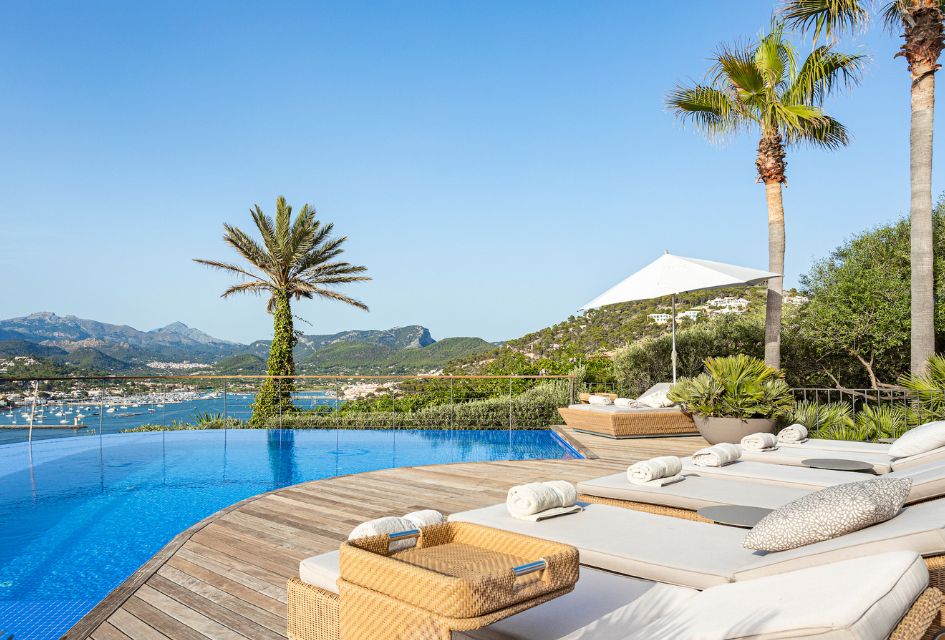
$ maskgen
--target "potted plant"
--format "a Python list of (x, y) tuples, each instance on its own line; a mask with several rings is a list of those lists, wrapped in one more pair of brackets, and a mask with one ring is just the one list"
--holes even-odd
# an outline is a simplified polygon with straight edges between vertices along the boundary
[(790, 415), (794, 405), (792, 394), (780, 371), (767, 366), (762, 360), (745, 355), (705, 359), (705, 373), (692, 378), (683, 378), (669, 390), (669, 399), (682, 405), (691, 414), (701, 435), (711, 444), (723, 442), (737, 443), (746, 435), (761, 432), (773, 432), (778, 418)]

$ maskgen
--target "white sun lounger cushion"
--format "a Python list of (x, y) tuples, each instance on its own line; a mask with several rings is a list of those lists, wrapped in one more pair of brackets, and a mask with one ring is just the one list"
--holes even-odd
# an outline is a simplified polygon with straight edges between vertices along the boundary
[(695, 473), (684, 473), (682, 481), (661, 487), (631, 484), (623, 473), (612, 475), (582, 482), (577, 485), (578, 493), (599, 497), (694, 510), (709, 506), (727, 505), (732, 504), (774, 509), (808, 494), (815, 489), (768, 483), (699, 475)]
[(835, 450), (815, 449), (811, 447), (780, 444), (776, 449), (768, 451), (759, 451), (742, 448), (742, 460), (766, 463), (774, 465), (786, 465), (804, 467), (803, 461), (809, 459), (825, 458), (834, 459), (849, 459), (871, 464), (874, 473), (883, 474), (891, 472), (893, 460), (888, 453), (878, 452), (844, 452)]
[(340, 576), (339, 551), (336, 550), (304, 559), (300, 562), (299, 571), (299, 577), (303, 582), (333, 593), (338, 593), (337, 581)]
[[(797, 637), (837, 640), (881, 640), (887, 638), (914, 601), (928, 585), (928, 573), (924, 562), (914, 552), (894, 552), (819, 566), (746, 582), (718, 586), (704, 591), (654, 622), (638, 627), (628, 628), (624, 640), (733, 640), (737, 639), (768, 640)], [(593, 636), (588, 635), (581, 638), (592, 640)]]
[(453, 640), (585, 640), (623, 640), (633, 627), (651, 622), (685, 604), (698, 594), (697, 590), (622, 576), (582, 566), (579, 580), (574, 590), (570, 593), (479, 630), (453, 633)]
[(841, 452), (888, 453), (891, 445), (888, 443), (836, 440), (811, 438), (806, 441), (801, 443), (791, 443), (790, 446), (792, 446)]
[(624, 508), (590, 504), (581, 512), (536, 523), (514, 519), (502, 504), (450, 515), (450, 520), (469, 522), (570, 544), (579, 549), (581, 564), (636, 577), (699, 589), (732, 581), (736, 570), (751, 563), (754, 558), (754, 553), (741, 547), (745, 531), (741, 529), (651, 514)]
[(863, 478), (865, 475), (850, 472), (771, 464), (749, 460), (739, 460), (723, 467), (701, 467), (692, 463), (691, 457), (682, 458), (684, 474), (694, 473), (707, 477), (720, 477), (732, 479), (746, 479), (759, 482), (766, 482), (780, 485), (814, 490)]

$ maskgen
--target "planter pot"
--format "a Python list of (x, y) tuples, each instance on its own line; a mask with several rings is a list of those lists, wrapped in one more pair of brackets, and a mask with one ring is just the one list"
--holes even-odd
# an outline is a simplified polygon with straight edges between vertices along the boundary
[(693, 415), (693, 419), (698, 430), (704, 439), (711, 444), (726, 443), (739, 443), (743, 437), (756, 433), (762, 432), (775, 433), (776, 421), (772, 419), (755, 418), (751, 419), (712, 417)]

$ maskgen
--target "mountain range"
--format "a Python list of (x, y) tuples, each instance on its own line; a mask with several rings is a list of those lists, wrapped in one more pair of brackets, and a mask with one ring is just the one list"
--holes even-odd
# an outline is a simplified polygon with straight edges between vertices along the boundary
[[(214, 371), (223, 374), (263, 373), (271, 341), (260, 340), (247, 345), (216, 338), (178, 321), (152, 331), (142, 331), (126, 325), (117, 325), (47, 312), (0, 321), (0, 357), (30, 356), (60, 367), (87, 372), (113, 373), (159, 371), (162, 363), (189, 362), (212, 366)], [(436, 342), (426, 327), (413, 325), (383, 330), (354, 330), (325, 335), (300, 335), (294, 353), (298, 369), (303, 373), (416, 373), (440, 369), (450, 360), (492, 350), (495, 346), (479, 338), (447, 338)]]

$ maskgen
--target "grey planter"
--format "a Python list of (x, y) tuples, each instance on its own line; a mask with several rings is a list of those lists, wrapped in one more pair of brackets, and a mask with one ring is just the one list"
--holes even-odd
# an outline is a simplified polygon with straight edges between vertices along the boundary
[(756, 433), (763, 432), (774, 433), (777, 422), (773, 419), (756, 418), (743, 420), (738, 418), (710, 417), (698, 415), (693, 415), (694, 422), (702, 437), (711, 444), (726, 443), (739, 443), (743, 437)]

